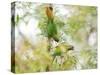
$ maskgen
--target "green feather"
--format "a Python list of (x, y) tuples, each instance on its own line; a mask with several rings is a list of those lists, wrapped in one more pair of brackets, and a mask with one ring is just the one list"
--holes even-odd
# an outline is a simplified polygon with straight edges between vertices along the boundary
[(60, 46), (57, 46), (54, 51), (53, 57), (54, 56), (61, 56), (62, 52), (60, 48), (58, 47)]
[(57, 37), (58, 34), (57, 27), (53, 21), (54, 20), (48, 20), (47, 33), (49, 38), (53, 38), (54, 40), (58, 42), (59, 40), (58, 35)]

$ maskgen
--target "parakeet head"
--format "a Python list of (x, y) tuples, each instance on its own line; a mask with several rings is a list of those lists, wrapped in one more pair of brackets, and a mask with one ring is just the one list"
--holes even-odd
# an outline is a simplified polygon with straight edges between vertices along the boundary
[(58, 44), (54, 49), (54, 54), (52, 55), (56, 56), (60, 56), (64, 53), (66, 53), (72, 50), (74, 50), (74, 47), (71, 45), (65, 42)]
[(72, 50), (74, 50), (74, 47), (71, 45), (65, 42), (58, 44), (58, 47), (62, 50), (60, 51), (66, 52)]
[(48, 18), (49, 19), (53, 19), (53, 8), (51, 4), (50, 4), (46, 6), (46, 14)]

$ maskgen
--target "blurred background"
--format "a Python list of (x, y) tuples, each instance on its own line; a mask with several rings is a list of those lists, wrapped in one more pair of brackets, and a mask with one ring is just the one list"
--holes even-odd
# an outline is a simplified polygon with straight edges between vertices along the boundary
[[(97, 7), (91, 6), (84, 6), (66, 5), (62, 5), (52, 4), (54, 19), (54, 24), (57, 28), (57, 37), (55, 38), (59, 38), (59, 41), (57, 42), (53, 39), (55, 39), (53, 35), (51, 41), (48, 41), (47, 29), (48, 25), (48, 19), (46, 13), (46, 7), (51, 4), (47, 4), (36, 3), (24, 2), (16, 2), (15, 5), (15, 14), (13, 14), (13, 11), (12, 12), (12, 16), (14, 15), (15, 17), (15, 24), (12, 23), (12, 29), (16, 30), (15, 31), (15, 59), (12, 60), (13, 63), (11, 64), (14, 66), (11, 68), (15, 68), (15, 72), (17, 73), (32, 72), (40, 72), (49, 71), (68, 70), (72, 70), (89, 69), (93, 69), (97, 68)], [(50, 51), (48, 51), (48, 46), (51, 45)], [(14, 8), (14, 6), (12, 4), (12, 11)], [(74, 48), (71, 50), (68, 49), (72, 47)], [(13, 31), (12, 34), (13, 35), (14, 35)], [(50, 28), (53, 29), (55, 28)], [(13, 53), (12, 56), (13, 58)], [(14, 64), (15, 62), (15, 65), (13, 65)]]

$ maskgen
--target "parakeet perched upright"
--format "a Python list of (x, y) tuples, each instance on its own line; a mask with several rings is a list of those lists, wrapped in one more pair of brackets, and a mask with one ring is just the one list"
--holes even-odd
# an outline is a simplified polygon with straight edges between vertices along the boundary
[(54, 22), (54, 20), (53, 9), (52, 5), (50, 5), (46, 7), (46, 14), (48, 19), (47, 26), (47, 32), (48, 38), (51, 38), (57, 42), (59, 41), (58, 35), (58, 31), (57, 27)]

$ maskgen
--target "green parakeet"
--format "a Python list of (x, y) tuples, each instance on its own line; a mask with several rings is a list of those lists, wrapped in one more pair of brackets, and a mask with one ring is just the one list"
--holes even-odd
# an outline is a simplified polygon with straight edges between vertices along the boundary
[(71, 45), (65, 43), (65, 42), (63, 43), (62, 43), (55, 47), (54, 50), (53, 56), (60, 56), (64, 53), (68, 53), (67, 52), (74, 49), (75, 48)]
[(59, 41), (58, 32), (57, 26), (55, 25), (54, 20), (53, 14), (53, 10), (52, 6), (48, 6), (47, 8), (46, 6), (46, 14), (48, 19), (47, 26), (47, 32), (48, 38), (53, 38), (57, 43)]

